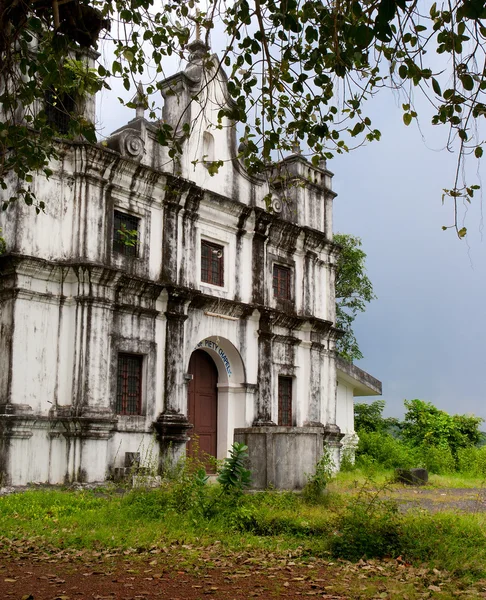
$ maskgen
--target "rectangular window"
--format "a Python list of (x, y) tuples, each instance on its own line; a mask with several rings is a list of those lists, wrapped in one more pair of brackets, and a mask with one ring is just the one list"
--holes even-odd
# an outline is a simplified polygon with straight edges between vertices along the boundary
[(291, 300), (291, 279), (292, 273), (291, 268), (279, 265), (274, 265), (273, 270), (273, 290), (275, 298), (287, 300)]
[(116, 413), (122, 415), (142, 415), (142, 371), (143, 357), (139, 355), (127, 354), (118, 354), (117, 381)]
[(134, 216), (115, 210), (114, 215), (113, 242), (113, 250), (118, 253), (128, 256), (133, 257), (137, 256), (139, 227), (140, 219)]
[(201, 281), (218, 286), (224, 286), (224, 247), (204, 240), (203, 240), (201, 242)]
[(75, 118), (74, 111), (75, 113), (76, 104), (73, 97), (66, 93), (59, 94), (55, 90), (51, 89), (46, 92), (45, 99), (45, 108), (46, 118), (49, 125), (60, 134), (65, 135), (69, 133), (69, 127), (71, 118)]
[(278, 426), (292, 426), (292, 377), (287, 377), (279, 376), (278, 381)]

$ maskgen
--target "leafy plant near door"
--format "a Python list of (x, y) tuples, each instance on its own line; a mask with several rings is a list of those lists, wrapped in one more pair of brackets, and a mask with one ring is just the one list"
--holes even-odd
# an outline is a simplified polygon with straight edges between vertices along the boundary
[(231, 448), (229, 457), (225, 459), (217, 479), (221, 486), (224, 494), (229, 494), (234, 493), (241, 494), (243, 490), (249, 486), (251, 482), (251, 472), (245, 467), (248, 459), (248, 446), (242, 443), (235, 442)]
[[(219, 471), (217, 480), (221, 487), (221, 490), (219, 494), (201, 505), (201, 511), (204, 517), (208, 518), (212, 516), (219, 501), (227, 500), (226, 505), (232, 508), (237, 505), (245, 488), (249, 487), (251, 480), (251, 473), (246, 467), (248, 456), (248, 447), (242, 443), (234, 442), (231, 448), (229, 455), (224, 461)], [(203, 474), (199, 472), (199, 480)], [(207, 476), (203, 483), (207, 482)]]
[(185, 457), (174, 466), (166, 465), (164, 478), (168, 485), (169, 498), (168, 505), (178, 512), (187, 512), (192, 511), (197, 517), (210, 518), (221, 508), (220, 500), (228, 507), (233, 506), (240, 498), (244, 489), (249, 486), (251, 479), (250, 471), (246, 467), (246, 461), (248, 457), (248, 447), (240, 443), (234, 443), (231, 448), (229, 457), (225, 459), (218, 471), (217, 480), (221, 487), (207, 485), (209, 480), (204, 463), (199, 456), (199, 446), (196, 438), (196, 451), (194, 457)]

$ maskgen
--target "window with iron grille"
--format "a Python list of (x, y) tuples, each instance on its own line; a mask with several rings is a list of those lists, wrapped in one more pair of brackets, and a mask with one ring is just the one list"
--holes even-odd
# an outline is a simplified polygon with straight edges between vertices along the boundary
[(115, 210), (114, 215), (113, 240), (113, 250), (118, 253), (128, 256), (134, 257), (137, 256), (139, 227), (140, 219), (134, 216)]
[(292, 377), (287, 377), (279, 376), (278, 381), (278, 426), (292, 426)]
[(143, 357), (139, 355), (127, 354), (118, 354), (117, 381), (116, 413), (122, 415), (142, 415), (142, 371)]
[(273, 287), (274, 297), (280, 299), (287, 300), (291, 300), (291, 279), (292, 273), (291, 268), (276, 264), (273, 268)]
[(207, 283), (219, 286), (224, 286), (224, 247), (204, 240), (201, 240), (201, 281)]

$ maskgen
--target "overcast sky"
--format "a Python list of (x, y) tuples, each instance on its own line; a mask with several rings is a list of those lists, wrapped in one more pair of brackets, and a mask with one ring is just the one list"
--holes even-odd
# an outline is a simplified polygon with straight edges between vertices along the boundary
[[(356, 321), (356, 333), (365, 358), (357, 364), (383, 382), (383, 398), (387, 401), (387, 414), (398, 416), (403, 415), (403, 400), (417, 398), (429, 401), (451, 413), (474, 413), (486, 419), (485, 389), (486, 377), (485, 345), (486, 337), (486, 248), (482, 236), (482, 202), (479, 194), (467, 212), (461, 207), (469, 233), (466, 240), (459, 240), (452, 229), (444, 233), (440, 226), (452, 223), (452, 204), (441, 204), (442, 188), (452, 187), (456, 158), (445, 150), (438, 151), (443, 137), (425, 122), (421, 127), (427, 139), (423, 140), (416, 126), (404, 127), (394, 95), (385, 93), (374, 103), (375, 125), (383, 132), (383, 140), (331, 161), (330, 168), (335, 172), (334, 187), (339, 195), (335, 202), (335, 231), (346, 232), (361, 236), (366, 254), (368, 273), (378, 297)], [(470, 183), (475, 183), (483, 168), (475, 158), (469, 161)]]
[[(403, 415), (403, 400), (417, 398), (429, 401), (451, 413), (474, 413), (486, 419), (486, 404), (483, 397), (486, 388), (486, 243), (482, 238), (482, 196), (475, 197), (466, 216), (467, 240), (458, 240), (453, 230), (443, 232), (440, 226), (452, 223), (452, 205), (441, 203), (442, 187), (452, 187), (456, 157), (441, 149), (444, 137), (427, 124), (427, 118), (421, 123), (425, 142), (415, 124), (407, 128), (403, 125), (398, 99), (386, 91), (372, 101), (373, 124), (383, 132), (382, 140), (330, 161), (327, 166), (335, 173), (333, 186), (338, 195), (334, 205), (335, 231), (357, 235), (362, 238), (364, 251), (368, 254), (367, 269), (378, 297), (357, 320), (355, 330), (365, 358), (356, 364), (382, 381), (387, 415)], [(99, 97), (98, 112), (105, 136), (134, 116), (133, 111), (119, 108), (116, 98), (119, 94), (129, 101), (130, 95), (115, 85), (112, 93), (104, 92)], [(474, 158), (469, 161), (470, 183), (475, 183), (483, 168)]]

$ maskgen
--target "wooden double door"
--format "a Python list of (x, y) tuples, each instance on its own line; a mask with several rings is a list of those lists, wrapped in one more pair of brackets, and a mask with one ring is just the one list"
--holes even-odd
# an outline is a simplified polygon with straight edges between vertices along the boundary
[(190, 433), (191, 439), (188, 443), (188, 454), (193, 457), (198, 448), (199, 457), (203, 459), (209, 472), (211, 472), (210, 463), (204, 459), (205, 454), (216, 457), (217, 451), (217, 392), (218, 374), (216, 366), (208, 354), (202, 350), (197, 350), (192, 353), (189, 365), (189, 372), (193, 377), (189, 384), (188, 397), (188, 421), (193, 424), (194, 428)]

